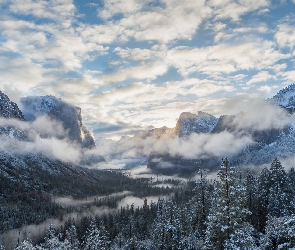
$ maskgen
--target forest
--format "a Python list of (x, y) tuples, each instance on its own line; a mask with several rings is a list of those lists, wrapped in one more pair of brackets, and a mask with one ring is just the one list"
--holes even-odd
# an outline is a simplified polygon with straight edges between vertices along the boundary
[[(136, 207), (132, 204), (122, 207), (115, 212), (105, 214), (98, 216), (85, 216), (80, 221), (70, 218), (61, 226), (49, 225), (45, 237), (35, 244), (30, 238), (17, 244), (14, 249), (18, 250), (67, 249), (85, 250), (96, 249), (147, 249), (221, 249), (295, 249), (295, 218), (294, 214), (295, 180), (295, 171), (293, 167), (287, 172), (276, 157), (271, 164), (270, 168), (264, 168), (258, 175), (254, 175), (250, 172), (243, 174), (229, 163), (229, 159), (223, 158), (217, 180), (208, 180), (205, 171), (199, 171), (199, 180), (187, 182), (182, 188), (174, 190), (174, 195), (168, 199), (159, 198), (158, 201), (149, 203), (144, 199), (143, 205)], [(0, 249), (5, 250), (2, 245)]]

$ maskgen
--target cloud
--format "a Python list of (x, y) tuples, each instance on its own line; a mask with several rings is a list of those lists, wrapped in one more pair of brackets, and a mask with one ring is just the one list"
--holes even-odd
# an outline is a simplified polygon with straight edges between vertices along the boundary
[(60, 122), (52, 120), (48, 116), (44, 115), (36, 118), (30, 125), (31, 128), (39, 134), (41, 135), (57, 137), (65, 137), (67, 133), (64, 129), (62, 124)]
[(75, 7), (72, 0), (43, 0), (39, 1), (27, 0), (11, 0), (9, 6), (10, 11), (16, 14), (28, 15), (32, 15), (38, 18), (44, 19), (44, 18), (53, 20), (54, 21), (62, 21), (64, 26), (69, 27), (72, 20), (74, 16), (76, 8)]
[[(176, 67), (181, 74), (185, 76), (192, 74), (190, 73), (199, 72), (204, 73), (208, 75), (213, 74), (227, 74), (242, 70), (250, 70), (252, 69), (261, 70), (273, 65), (279, 60), (289, 58), (290, 56), (281, 53), (275, 50), (271, 42), (265, 41), (261, 43), (244, 43), (236, 45), (219, 45), (200, 48), (180, 47), (170, 50), (167, 57), (170, 65)], [(235, 54), (231, 52), (235, 50)]]
[[(18, 138), (11, 136), (1, 135), (1, 143), (0, 147), (2, 151), (7, 151), (11, 153), (24, 154), (34, 152), (43, 154), (47, 156), (67, 162), (78, 163), (80, 159), (81, 154), (81, 150), (80, 146), (76, 144), (65, 139), (57, 139), (57, 137), (64, 137), (66, 133), (63, 129), (62, 125), (55, 121), (51, 121), (48, 117), (42, 116), (37, 119), (32, 123), (16, 120), (18, 119), (8, 119), (0, 118), (0, 127), (12, 127), (23, 132), (28, 136), (28, 140), (18, 140)], [(46, 138), (40, 137), (40, 134), (46, 135)]]
[(102, 77), (102, 81), (106, 84), (112, 84), (124, 81), (128, 79), (143, 80), (153, 80), (167, 72), (167, 65), (161, 62), (155, 62), (151, 64), (144, 64), (144, 63), (138, 66), (125, 68), (117, 72), (110, 75), (106, 75)]
[(277, 30), (275, 34), (275, 38), (279, 46), (283, 48), (286, 47), (290, 49), (293, 49), (295, 44), (295, 36), (294, 25), (292, 25), (284, 23), (285, 24), (279, 24), (277, 28)]
[(250, 85), (254, 83), (263, 82), (265, 82), (271, 79), (275, 79), (277, 78), (273, 75), (272, 75), (267, 71), (260, 71), (260, 72), (253, 76), (250, 81), (249, 80), (247, 84)]
[(245, 14), (250, 12), (265, 10), (261, 13), (264, 13), (270, 5), (271, 1), (267, 0), (261, 0), (257, 1), (253, 0), (249, 1), (248, 0), (236, 1), (228, 0), (224, 1), (214, 0), (209, 0), (208, 5), (213, 8), (214, 12), (214, 19), (216, 20), (220, 20), (231, 19), (236, 22), (240, 20), (241, 16), (245, 15)]
[(236, 116), (233, 122), (238, 128), (245, 129), (258, 130), (258, 131), (270, 129), (282, 129), (286, 126), (291, 123), (294, 117), (288, 115), (287, 111), (267, 101), (258, 101), (255, 103), (253, 103), (249, 106), (247, 111), (236, 115)]

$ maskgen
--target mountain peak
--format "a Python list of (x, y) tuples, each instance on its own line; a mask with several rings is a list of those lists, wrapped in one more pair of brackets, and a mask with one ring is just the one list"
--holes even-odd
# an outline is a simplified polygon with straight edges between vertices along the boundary
[(188, 112), (182, 112), (180, 115), (175, 128), (175, 133), (180, 137), (186, 137), (190, 135), (192, 133), (207, 133), (211, 131), (217, 123), (218, 119), (214, 116), (202, 111), (198, 111), (198, 115)]
[(295, 84), (291, 84), (278, 92), (277, 94), (270, 99), (273, 103), (286, 109), (291, 113), (293, 113), (295, 110)]
[(83, 125), (82, 121), (81, 108), (77, 107), (66, 102), (60, 99), (50, 95), (44, 96), (35, 96), (23, 97), (21, 100), (24, 110), (24, 115), (26, 119), (30, 121), (34, 120), (40, 116), (46, 115), (55, 120), (60, 122), (65, 130), (68, 131), (68, 138), (73, 141), (77, 142), (86, 148), (91, 148), (95, 146), (94, 140), (91, 135), (89, 131)]
[(11, 101), (7, 95), (5, 94), (0, 90), (0, 117), (9, 118), (13, 118), (21, 120), (24, 120), (24, 117), (22, 113), (16, 103)]

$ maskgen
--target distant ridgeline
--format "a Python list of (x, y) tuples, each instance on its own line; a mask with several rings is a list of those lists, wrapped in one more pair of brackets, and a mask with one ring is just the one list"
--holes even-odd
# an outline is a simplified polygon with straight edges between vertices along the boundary
[[(236, 115), (223, 115), (218, 118), (204, 112), (200, 112), (196, 115), (188, 112), (183, 112), (180, 116), (176, 124), (175, 128), (163, 130), (163, 134), (157, 134), (157, 139), (169, 134), (170, 137), (177, 137), (182, 140), (187, 140), (192, 134), (218, 134), (225, 131), (230, 133), (238, 138), (242, 135), (246, 135), (253, 140), (252, 144), (245, 147), (237, 153), (230, 155), (232, 164), (236, 166), (249, 165), (255, 165), (268, 164), (276, 157), (286, 158), (292, 156), (295, 152), (295, 137), (293, 125), (291, 123), (279, 128), (272, 127), (268, 128), (258, 129), (250, 127), (242, 128), (236, 125), (244, 120), (244, 113), (240, 113)], [(180, 155), (171, 155), (169, 152), (164, 154), (155, 151), (150, 154), (148, 158), (148, 167), (160, 173), (181, 173), (188, 174), (194, 172), (199, 168), (214, 169), (218, 164), (220, 157), (208, 156), (204, 155), (198, 158), (191, 158)], [(278, 93), (272, 98), (265, 101), (269, 104), (286, 111), (291, 115), (295, 110), (295, 83), (277, 92)], [(257, 123), (264, 122), (258, 118)]]

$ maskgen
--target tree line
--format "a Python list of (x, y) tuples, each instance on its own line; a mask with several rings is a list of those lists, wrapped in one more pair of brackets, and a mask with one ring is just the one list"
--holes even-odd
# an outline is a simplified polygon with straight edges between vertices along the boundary
[(295, 171), (293, 167), (287, 173), (278, 158), (273, 160), (269, 169), (265, 168), (256, 176), (249, 172), (245, 176), (233, 166), (231, 166), (228, 158), (223, 158), (218, 175), (218, 179), (213, 181), (208, 180), (204, 171), (200, 171), (200, 178), (194, 182), (188, 182), (186, 186), (176, 191), (173, 197), (166, 200), (160, 199), (155, 202), (148, 204), (146, 198), (141, 207), (136, 207), (132, 204), (126, 207), (122, 207), (116, 212), (94, 217), (85, 217), (77, 223), (74, 219), (69, 219), (63, 226), (56, 228), (52, 225), (48, 228), (47, 233), (43, 240), (34, 245), (29, 238), (14, 248), (18, 250), (55, 249), (75, 249), (79, 250), (102, 249), (140, 249), (144, 250), (163, 249), (202, 249), (206, 250), (213, 249), (221, 250), (238, 249), (244, 250), (251, 249), (295, 249), (295, 208), (294, 204), (295, 190)]

